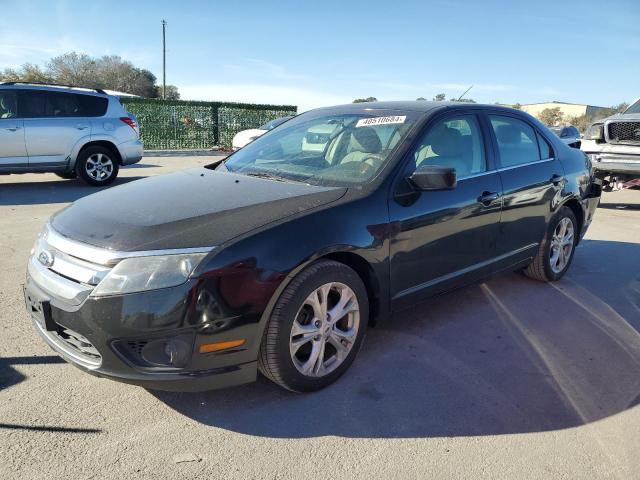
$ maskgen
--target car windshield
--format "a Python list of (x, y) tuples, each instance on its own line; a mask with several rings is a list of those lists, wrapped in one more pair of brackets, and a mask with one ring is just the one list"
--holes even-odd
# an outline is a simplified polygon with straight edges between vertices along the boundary
[(636, 113), (640, 113), (640, 100), (637, 101), (625, 110), (624, 114)]
[(324, 186), (355, 186), (371, 180), (387, 161), (391, 152), (404, 137), (419, 116), (417, 112), (378, 111), (355, 113), (324, 115), (313, 112), (299, 116), (281, 127), (266, 134), (232, 155), (217, 168), (242, 174), (267, 177), (278, 180), (295, 181)]
[(263, 125), (258, 128), (261, 130), (267, 130), (267, 131), (271, 130), (280, 125), (286, 121), (292, 118), (291, 116), (285, 116), (287, 117), (283, 117), (272, 120)]

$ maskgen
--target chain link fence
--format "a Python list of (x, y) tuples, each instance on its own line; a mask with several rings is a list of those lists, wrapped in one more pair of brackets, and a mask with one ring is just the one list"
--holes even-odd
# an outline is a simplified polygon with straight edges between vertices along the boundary
[(234, 135), (241, 130), (257, 127), (279, 117), (296, 114), (297, 107), (285, 105), (268, 105), (214, 102), (144, 99), (138, 98), (121, 98), (121, 102), (127, 110), (136, 115), (140, 128), (141, 136), (146, 148), (151, 150), (200, 149), (209, 149), (215, 146), (229, 148)]

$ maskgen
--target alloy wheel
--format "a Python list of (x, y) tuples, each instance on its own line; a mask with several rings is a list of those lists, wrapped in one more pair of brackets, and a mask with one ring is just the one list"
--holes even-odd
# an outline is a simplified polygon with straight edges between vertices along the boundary
[(94, 180), (101, 182), (109, 179), (113, 173), (114, 167), (113, 163), (109, 156), (102, 153), (95, 153), (87, 158), (85, 166), (86, 173)]
[(338, 368), (348, 356), (356, 340), (360, 321), (360, 310), (357, 298), (353, 290), (345, 284), (334, 282), (323, 285), (314, 290), (305, 300), (299, 310), (293, 322), (290, 337), (290, 350), (291, 358), (297, 370), (304, 375), (312, 377), (323, 377)]
[(550, 263), (551, 269), (554, 273), (558, 274), (564, 270), (570, 259), (574, 248), (574, 228), (573, 223), (570, 218), (564, 217), (560, 221), (556, 227), (551, 241), (550, 256)]

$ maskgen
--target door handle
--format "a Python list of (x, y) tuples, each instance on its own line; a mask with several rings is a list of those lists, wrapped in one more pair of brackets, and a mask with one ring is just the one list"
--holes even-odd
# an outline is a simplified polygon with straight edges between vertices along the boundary
[(9, 127), (5, 129), (12, 132), (14, 132), (20, 129), (22, 127), (15, 126), (17, 127)]
[(89, 127), (85, 125), (78, 125), (75, 127), (79, 130), (85, 130)]
[(490, 206), (490, 205), (501, 197), (501, 194), (497, 192), (490, 192), (486, 191), (482, 193), (482, 195), (478, 198), (478, 202), (483, 204), (485, 206)]
[(553, 185), (557, 186), (561, 183), (564, 182), (564, 176), (558, 174), (554, 174), (550, 179), (550, 182), (554, 184)]

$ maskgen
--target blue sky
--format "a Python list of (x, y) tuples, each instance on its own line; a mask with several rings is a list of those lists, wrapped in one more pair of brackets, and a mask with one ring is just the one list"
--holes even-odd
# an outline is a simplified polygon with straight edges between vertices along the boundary
[(468, 96), (482, 102), (524, 103), (555, 100), (606, 106), (640, 97), (640, 0), (540, 0), (338, 1), (188, 1), (58, 1), (0, 0), (0, 68), (17, 66), (26, 62), (41, 63), (54, 55), (74, 50), (94, 55), (117, 54), (161, 76), (161, 18), (167, 19), (167, 82), (178, 85), (183, 98), (295, 104), (302, 110), (319, 106), (348, 102), (360, 96), (374, 96), (383, 100), (429, 98), (442, 91), (457, 98), (469, 85), (475, 85)]

